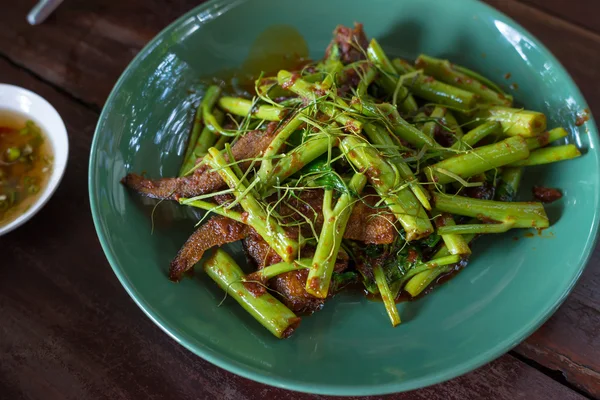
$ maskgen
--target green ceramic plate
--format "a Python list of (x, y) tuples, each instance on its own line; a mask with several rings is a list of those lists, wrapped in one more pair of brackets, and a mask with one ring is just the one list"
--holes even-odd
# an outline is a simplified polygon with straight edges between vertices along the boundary
[[(287, 1), (273, 0), (211, 1), (188, 13), (164, 30), (136, 57), (116, 85), (102, 113), (92, 146), (89, 175), (91, 206), (100, 241), (114, 271), (133, 299), (158, 326), (189, 350), (215, 364), (247, 378), (287, 389), (326, 394), (347, 395), (379, 394), (414, 389), (453, 378), (494, 359), (524, 339), (556, 310), (578, 279), (594, 245), (598, 226), (599, 166), (597, 130), (592, 120), (577, 128), (576, 115), (588, 108), (583, 97), (561, 65), (536, 39), (509, 18), (477, 1), (323, 0)], [(157, 207), (155, 233), (151, 234), (150, 205), (123, 189), (118, 180), (129, 171), (145, 171), (152, 176), (171, 176), (177, 173), (198, 92), (190, 95), (190, 89), (202, 90), (198, 78), (241, 66), (251, 54), (276, 53), (305, 46), (298, 37), (289, 45), (258, 38), (268, 28), (277, 38), (294, 38), (294, 29), (303, 37), (313, 58), (321, 57), (336, 24), (363, 22), (369, 36), (378, 38), (388, 53), (413, 58), (420, 52), (452, 59), (507, 85), (515, 81), (520, 87), (512, 92), (519, 103), (548, 114), (550, 126), (565, 126), (570, 132), (569, 141), (576, 143), (586, 154), (571, 162), (526, 170), (529, 181), (522, 184), (527, 198), (532, 183), (562, 188), (565, 197), (547, 208), (554, 225), (540, 236), (525, 239), (523, 230), (486, 238), (475, 243), (472, 263), (458, 276), (419, 301), (399, 305), (404, 323), (392, 329), (381, 303), (367, 301), (356, 294), (340, 295), (313, 317), (306, 318), (291, 339), (277, 341), (229, 298), (219, 307), (224, 294), (202, 274), (174, 285), (166, 277), (169, 262), (194, 228), (193, 214), (166, 202)]]

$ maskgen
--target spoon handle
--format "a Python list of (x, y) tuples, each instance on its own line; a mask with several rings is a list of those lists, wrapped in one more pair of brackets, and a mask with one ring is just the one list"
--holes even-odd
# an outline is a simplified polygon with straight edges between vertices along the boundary
[(27, 16), (28, 22), (32, 25), (36, 25), (42, 23), (64, 0), (41, 0), (34, 7)]

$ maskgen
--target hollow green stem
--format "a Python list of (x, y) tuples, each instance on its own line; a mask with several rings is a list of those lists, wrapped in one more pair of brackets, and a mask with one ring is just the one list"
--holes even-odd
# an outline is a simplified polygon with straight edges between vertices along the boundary
[(401, 75), (412, 72), (416, 71), (416, 70), (412, 64), (407, 61), (400, 58), (394, 58), (392, 61), (392, 65), (393, 65), (397, 73), (397, 74)]
[(451, 149), (462, 151), (473, 147), (480, 141), (486, 137), (493, 134), (500, 133), (501, 131), (501, 123), (493, 121), (491, 122), (487, 122), (473, 129), (468, 132), (459, 140), (452, 145)]
[(358, 97), (361, 98), (368, 94), (367, 93), (368, 87), (374, 82), (378, 75), (377, 69), (371, 66), (368, 66), (362, 78), (357, 86), (356, 92)]
[(495, 195), (496, 200), (507, 202), (511, 202), (516, 197), (523, 172), (523, 168), (519, 167), (504, 167), (501, 172), (500, 179)]
[(383, 119), (387, 124), (391, 126), (392, 131), (400, 138), (420, 148), (426, 145), (432, 148), (436, 146), (435, 141), (430, 137), (402, 118), (395, 107), (388, 103), (375, 104), (369, 101), (359, 99), (355, 97), (352, 101), (352, 107), (366, 117)]
[(445, 124), (448, 129), (453, 132), (456, 138), (458, 139), (462, 138), (464, 134), (461, 126), (454, 115), (450, 110), (447, 110), (444, 119)]
[(472, 217), (489, 221), (494, 221), (508, 223), (514, 223), (513, 228), (545, 228), (549, 226), (549, 222), (542, 204), (537, 202), (511, 202), (511, 203), (489, 200), (483, 200), (470, 198), (456, 195), (452, 196), (434, 192), (433, 196), (436, 209), (448, 213)]
[(386, 129), (376, 124), (369, 123), (362, 126), (371, 143), (385, 149), (384, 151), (392, 155), (389, 162), (394, 165), (398, 170), (402, 178), (407, 181), (413, 193), (426, 210), (431, 210), (431, 206), (429, 200), (429, 196), (427, 192), (418, 181), (411, 169), (404, 161), (398, 150), (398, 146), (389, 135)]
[[(217, 135), (207, 127), (204, 127), (197, 139), (195, 145), (191, 154), (182, 167), (180, 172), (180, 176), (188, 175), (194, 167), (198, 158), (200, 158), (206, 155), (208, 149), (212, 146), (216, 147)], [(219, 124), (224, 120), (224, 114), (219, 110), (214, 108), (213, 113), (216, 120)], [(226, 136), (219, 136), (219, 139), (224, 138), (230, 138)]]
[(422, 69), (426, 74), (446, 83), (479, 95), (486, 103), (508, 106), (512, 105), (512, 97), (508, 96), (501, 92), (494, 91), (484, 84), (479, 80), (475, 78), (473, 74), (468, 75), (453, 66), (449, 61), (434, 58), (422, 54), (417, 59), (415, 64), (416, 68)]
[(261, 183), (266, 183), (272, 174), (273, 170), (273, 159), (280, 151), (288, 139), (303, 123), (302, 119), (303, 113), (299, 112), (286, 122), (278, 131), (268, 147), (264, 152), (260, 168), (257, 174)]
[[(455, 226), (456, 224), (451, 214), (442, 213), (436, 217), (434, 221), (436, 225), (438, 233), (441, 235), (442, 239), (448, 250), (450, 254), (455, 255), (466, 255), (471, 253), (471, 250), (467, 242), (462, 235), (456, 234), (442, 234), (440, 230), (445, 227)], [(436, 215), (435, 211), (433, 214)]]
[(572, 159), (582, 155), (575, 145), (571, 144), (566, 145), (548, 147), (535, 150), (530, 153), (529, 157), (523, 160), (512, 163), (510, 166), (531, 166), (552, 163)]
[(268, 176), (266, 185), (262, 186), (260, 191), (267, 195), (271, 193), (273, 185), (279, 185), (287, 178), (300, 170), (309, 163), (328, 151), (332, 144), (331, 141), (336, 139), (332, 136), (326, 135), (318, 135), (307, 140), (279, 159), (279, 160)]
[(417, 240), (427, 236), (433, 232), (433, 228), (426, 212), (410, 190), (405, 190), (403, 181), (397, 169), (393, 167), (381, 157), (375, 148), (357, 137), (347, 136), (340, 142), (340, 147), (346, 157), (354, 166), (357, 170), (366, 174), (371, 184), (382, 198), (403, 227), (405, 231), (407, 241)]
[(381, 266), (376, 264), (373, 268), (374, 277), (385, 307), (387, 313), (393, 326), (395, 327), (401, 323), (400, 316), (396, 305), (394, 296), (388, 284), (384, 273)]
[(439, 257), (429, 260), (431, 261), (416, 264), (414, 267), (407, 271), (405, 275), (401, 279), (400, 283), (403, 284), (409, 280), (414, 276), (425, 271), (429, 271), (442, 267), (458, 263), (461, 259), (460, 255), (446, 255), (448, 256)]
[(186, 150), (184, 154), (182, 165), (179, 172), (179, 177), (184, 176), (187, 171), (192, 168), (196, 159), (193, 155), (194, 149), (198, 140), (198, 138), (202, 129), (202, 102), (201, 102), (196, 112), (191, 132), (189, 136), (188, 142)]
[(351, 132), (356, 133), (360, 133), (362, 129), (362, 123), (351, 117), (345, 113), (339, 111), (339, 109), (332, 104), (317, 101), (319, 98), (327, 96), (327, 91), (318, 88), (314, 85), (285, 70), (280, 70), (278, 74), (278, 81), (281, 86), (295, 93), (309, 102), (309, 104), (315, 104), (320, 111), (332, 118), (341, 125)]
[(412, 297), (416, 297), (434, 281), (442, 274), (450, 271), (454, 267), (450, 266), (437, 268), (429, 271), (424, 271), (416, 275), (405, 284), (404, 290), (409, 293)]
[(247, 281), (256, 280), (263, 282), (266, 282), (271, 279), (277, 276), (288, 272), (310, 268), (310, 266), (312, 259), (308, 258), (302, 258), (293, 262), (281, 262), (267, 266), (247, 276)]
[(219, 150), (225, 149), (224, 148), (226, 143), (228, 143), (231, 139), (231, 137), (222, 135), (222, 136), (219, 137), (217, 141), (214, 145), (213, 147), (214, 147)]
[(449, 183), (456, 180), (468, 178), (495, 168), (512, 163), (516, 161), (525, 159), (530, 155), (524, 138), (518, 136), (506, 139), (500, 142), (489, 145), (476, 148), (466, 153), (457, 155), (446, 159), (426, 168), (426, 173), (430, 181), (441, 184)]
[(210, 156), (207, 161), (210, 166), (217, 171), (229, 187), (233, 189), (233, 193), (236, 199), (247, 214), (245, 223), (253, 227), (256, 231), (284, 261), (291, 262), (298, 250), (299, 246), (297, 242), (289, 237), (273, 216), (268, 214), (254, 196), (240, 180), (228, 165), (218, 149), (211, 148), (208, 152)]
[(323, 213), (324, 221), (312, 261), (306, 284), (306, 291), (316, 297), (321, 298), (326, 298), (327, 296), (335, 263), (347, 223), (352, 211), (356, 196), (360, 194), (367, 182), (367, 178), (362, 173), (356, 173), (349, 182), (349, 191), (342, 194), (339, 198), (334, 207), (332, 207), (332, 202), (333, 190), (329, 189), (325, 191), (323, 205)]
[[(432, 260), (444, 257), (451, 255), (451, 254), (445, 243), (440, 246), (440, 247), (438, 251), (432, 256)], [(476, 235), (475, 235), (465, 234), (467, 235), (463, 235), (463, 238), (468, 245), (473, 239), (474, 239)]]
[(274, 335), (279, 338), (287, 338), (292, 334), (299, 324), (301, 319), (278, 300), (266, 291), (259, 294), (255, 294), (244, 285), (244, 275), (241, 269), (229, 255), (221, 249), (217, 249), (210, 259), (204, 265), (204, 269), (208, 276), (216, 282), (220, 288), (233, 298), (255, 319)]
[(463, 234), (482, 234), (503, 233), (513, 228), (515, 224), (512, 222), (500, 222), (502, 223), (486, 224), (465, 224), (453, 226), (448, 226), (438, 229), (438, 233), (447, 235), (450, 234), (462, 235)]
[(209, 202), (202, 200), (198, 200), (187, 198), (181, 198), (177, 201), (182, 205), (186, 205), (201, 209), (221, 215), (242, 223), (245, 221), (241, 213), (226, 207), (225, 205), (219, 205)]
[(206, 92), (201, 105), (202, 109), (202, 117), (204, 121), (206, 127), (213, 132), (217, 133), (221, 135), (230, 136), (234, 136), (235, 134), (224, 129), (218, 121), (216, 117), (213, 113), (213, 109), (216, 104), (217, 103), (222, 91), (220, 87), (213, 85), (208, 88)]
[(294, 95), (293, 93), (279, 86), (278, 82), (276, 77), (266, 77), (268, 78), (263, 78), (255, 82), (257, 94), (261, 96), (267, 97), (271, 99), (274, 99), (282, 97), (289, 97)]
[(535, 150), (539, 148), (544, 147), (548, 144), (552, 142), (565, 137), (568, 136), (568, 132), (564, 128), (560, 127), (551, 130), (547, 132), (544, 132), (536, 136), (526, 138), (527, 143), (529, 150)]
[(435, 131), (437, 125), (441, 123), (446, 114), (447, 111), (445, 107), (435, 106), (428, 118), (425, 114), (424, 118), (430, 120), (423, 124), (422, 131), (429, 137), (433, 139)]
[(287, 111), (284, 108), (271, 105), (260, 105), (258, 106), (251, 100), (235, 97), (222, 96), (218, 101), (218, 105), (226, 112), (244, 117), (249, 116), (256, 119), (271, 121), (279, 121), (284, 117)]
[(396, 97), (401, 99), (399, 106), (402, 111), (407, 112), (415, 112), (418, 108), (418, 106), (411, 94), (398, 80), (397, 72), (387, 56), (379, 44), (376, 39), (372, 39), (367, 49), (367, 58), (374, 64), (378, 66), (383, 73), (378, 80), (384, 89), (388, 94), (392, 94), (397, 91)]
[(534, 111), (496, 106), (482, 109), (475, 114), (479, 121), (496, 121), (501, 123), (504, 134), (511, 136), (521, 135), (527, 137), (535, 136), (542, 133), (546, 130), (546, 116), (542, 113)]
[(478, 96), (473, 93), (447, 84), (425, 75), (419, 72), (411, 72), (400, 77), (402, 84), (411, 92), (418, 97), (429, 101), (435, 103), (450, 107), (467, 112), (472, 111), (475, 107)]

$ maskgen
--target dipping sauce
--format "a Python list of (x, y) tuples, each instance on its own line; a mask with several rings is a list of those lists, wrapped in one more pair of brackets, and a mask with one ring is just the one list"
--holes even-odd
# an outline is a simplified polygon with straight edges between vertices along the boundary
[(24, 116), (16, 113), (0, 110), (0, 226), (5, 225), (24, 213), (37, 199), (45, 187), (52, 172), (53, 156), (51, 145), (38, 125)]

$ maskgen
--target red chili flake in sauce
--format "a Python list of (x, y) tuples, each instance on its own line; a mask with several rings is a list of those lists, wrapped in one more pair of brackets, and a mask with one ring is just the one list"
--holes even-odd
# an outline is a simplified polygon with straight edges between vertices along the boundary
[(511, 77), (511, 72), (510, 74), (509, 72), (505, 74), (504, 77), (506, 79), (510, 79)]
[(584, 113), (580, 115), (577, 116), (575, 123), (576, 126), (580, 126), (582, 125), (589, 120), (589, 115), (586, 111), (588, 110), (584, 110)]
[(510, 86), (510, 88), (514, 90), (518, 90), (519, 89), (519, 85), (516, 83), (512, 83)]
[(411, 263), (415, 262), (417, 260), (418, 254), (415, 250), (411, 249), (409, 249), (408, 254), (407, 261)]
[(484, 223), (491, 224), (495, 224), (499, 222), (495, 220), (487, 217), (487, 216), (480, 214), (478, 214), (476, 218)]
[[(243, 282), (244, 287), (255, 297), (258, 297), (266, 293), (266, 291), (265, 287), (261, 285), (256, 282)], [(248, 277), (250, 278), (250, 274)]]
[(300, 74), (296, 73), (293, 73), (290, 78), (290, 79), (285, 82), (281, 85), (283, 89), (288, 89), (294, 84), (296, 80), (300, 78)]
[(534, 186), (532, 191), (534, 198), (544, 203), (551, 203), (562, 198), (562, 193), (558, 190), (554, 188), (549, 188), (538, 186)]

